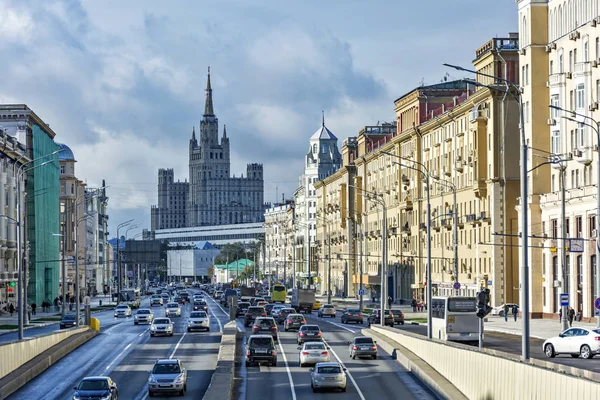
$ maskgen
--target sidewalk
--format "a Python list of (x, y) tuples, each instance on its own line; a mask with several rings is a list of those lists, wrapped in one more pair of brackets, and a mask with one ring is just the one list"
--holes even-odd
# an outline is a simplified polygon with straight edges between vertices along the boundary
[[(530, 336), (536, 338), (545, 340), (546, 339), (556, 336), (562, 332), (562, 326), (560, 321), (556, 319), (530, 319)], [(489, 316), (484, 324), (484, 331), (492, 331), (522, 336), (523, 323), (521, 318), (518, 318), (516, 322), (510, 317), (506, 323), (503, 317)], [(595, 328), (597, 324), (573, 321), (573, 327)]]

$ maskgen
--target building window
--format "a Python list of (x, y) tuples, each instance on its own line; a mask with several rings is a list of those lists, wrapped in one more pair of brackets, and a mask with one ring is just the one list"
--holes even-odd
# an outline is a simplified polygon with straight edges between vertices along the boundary
[(573, 110), (575, 105), (575, 100), (574, 102), (575, 95), (574, 97), (574, 92), (572, 89), (569, 94), (569, 100), (570, 110)]
[(584, 137), (584, 126), (583, 124), (579, 124), (577, 131), (578, 135), (578, 147), (579, 149), (583, 149), (585, 145), (584, 142), (585, 142)]
[(60, 165), (60, 174), (64, 174), (65, 172), (65, 167), (64, 165)]
[(577, 238), (581, 238), (583, 234), (582, 219), (582, 218), (583, 217), (579, 216), (575, 218), (575, 227), (576, 231), (575, 233)]
[[(555, 107), (560, 107), (560, 102), (559, 95), (552, 95), (551, 98), (551, 105)], [(551, 118), (558, 120), (560, 116), (559, 117), (559, 112), (557, 109), (551, 108)]]
[(552, 233), (552, 239), (556, 239), (558, 236), (558, 224), (557, 219), (553, 219), (552, 221), (551, 219), (551, 228), (552, 230), (551, 235)]
[(555, 155), (561, 154), (561, 145), (560, 147), (561, 142), (560, 131), (558, 130), (554, 130), (556, 131), (552, 131), (551, 140), (551, 154), (552, 152), (554, 156)]
[(577, 107), (578, 109), (582, 109), (585, 107), (584, 90), (584, 84), (578, 84), (577, 87)]
[(596, 217), (597, 216), (593, 215), (588, 218), (589, 233), (589, 237), (593, 237), (597, 236), (595, 235), (594, 234), (597, 228), (596, 225)]

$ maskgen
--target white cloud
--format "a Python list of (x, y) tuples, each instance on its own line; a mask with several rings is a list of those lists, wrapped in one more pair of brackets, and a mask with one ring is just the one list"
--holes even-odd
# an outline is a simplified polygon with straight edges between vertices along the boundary
[(0, 1), (0, 36), (3, 41), (13, 41), (18, 42), (22, 41), (26, 43), (30, 41), (32, 33), (35, 27), (30, 14), (22, 10), (17, 10), (9, 7), (8, 1)]

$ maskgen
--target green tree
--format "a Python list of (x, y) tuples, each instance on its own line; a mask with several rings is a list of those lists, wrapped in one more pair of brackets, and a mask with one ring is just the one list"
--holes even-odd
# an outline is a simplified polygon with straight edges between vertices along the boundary
[(239, 242), (233, 243), (225, 244), (221, 250), (221, 252), (215, 259), (214, 264), (220, 265), (230, 263), (238, 259), (246, 258), (246, 253), (244, 245)]

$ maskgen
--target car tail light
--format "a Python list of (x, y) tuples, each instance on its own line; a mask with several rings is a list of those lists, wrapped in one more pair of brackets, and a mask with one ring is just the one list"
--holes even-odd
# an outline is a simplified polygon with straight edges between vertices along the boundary
[(302, 351), (302, 355), (309, 355), (309, 352), (307, 351)]
[(355, 344), (353, 347), (353, 350), (358, 350), (358, 348)]
[(252, 327), (252, 329), (257, 330), (259, 329), (259, 327), (255, 325)]
[(276, 355), (277, 353), (274, 349), (271, 353), (272, 355)]
[(320, 354), (323, 355), (328, 355), (328, 352), (326, 351), (324, 351)]
[(244, 316), (249, 317), (252, 315), (250, 313), (245, 313), (247, 314)]
[(248, 349), (246, 354), (249, 355), (247, 356), (251, 355), (250, 349), (249, 351)]
[(358, 315), (361, 317), (364, 315), (361, 313)]
[(346, 314), (349, 316), (350, 316), (354, 315), (351, 313)]
[(596, 336), (594, 339), (597, 341), (600, 341), (600, 336)]
[(371, 348), (372, 350), (376, 350), (377, 349), (375, 345), (374, 344)]
[(277, 329), (277, 326), (273, 326), (272, 329), (273, 330), (277, 331), (278, 327)]
[(282, 317), (285, 315), (282, 313), (280, 313), (279, 316)]
[(321, 334), (323, 333), (319, 332), (318, 331), (317, 336), (321, 336)]
[(302, 332), (299, 333), (300, 336), (304, 336), (304, 333)]
[(268, 315), (264, 314), (261, 314), (262, 317), (266, 317)]

